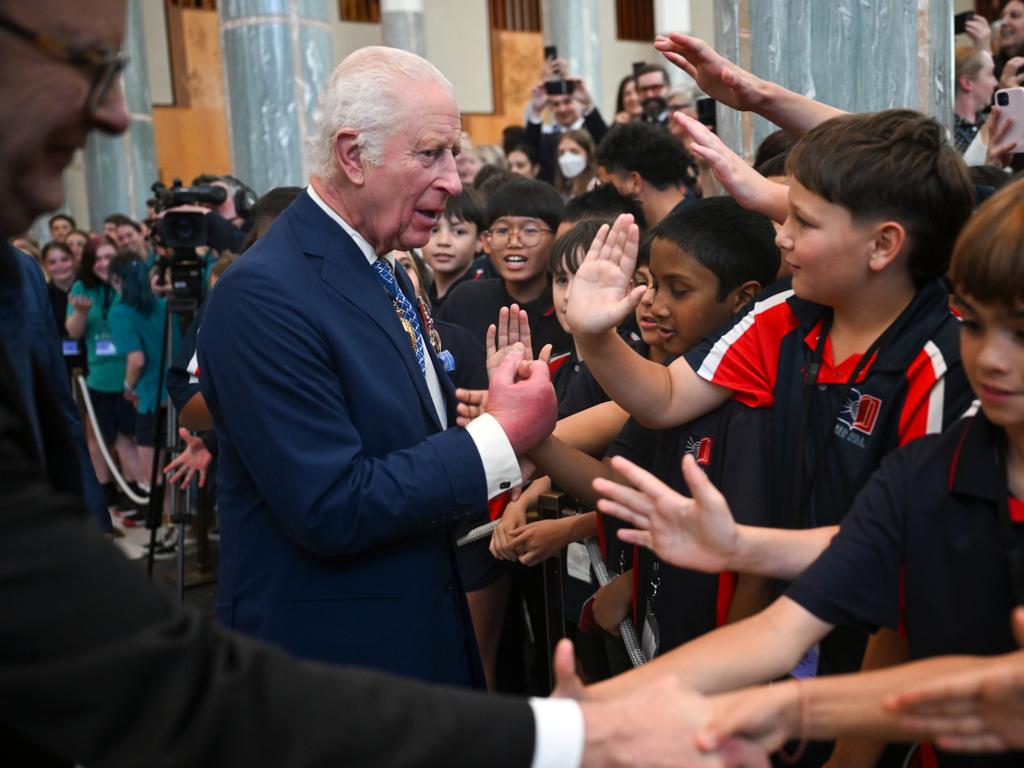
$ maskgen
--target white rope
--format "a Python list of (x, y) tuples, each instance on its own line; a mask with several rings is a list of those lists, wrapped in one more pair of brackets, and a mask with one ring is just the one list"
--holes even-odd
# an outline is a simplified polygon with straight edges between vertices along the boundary
[[(637, 637), (635, 628), (632, 619), (627, 616), (618, 625), (622, 639), (631, 662), (636, 669), (647, 662), (646, 658)], [(594, 571), (601, 587), (606, 586), (612, 579), (604, 562), (598, 541), (594, 537), (586, 540), (586, 545)]]
[(82, 393), (86, 410), (96, 441), (100, 448), (103, 457), (114, 479), (127, 497), (136, 504), (143, 505), (148, 503), (149, 499), (136, 494), (120, 473), (109, 452), (99, 427), (87, 385), (82, 375), (77, 375), (76, 380)]
[(499, 521), (495, 520), (471, 530), (465, 535), (457, 540), (456, 545), (461, 547), (479, 540), (490, 536), (497, 526)]

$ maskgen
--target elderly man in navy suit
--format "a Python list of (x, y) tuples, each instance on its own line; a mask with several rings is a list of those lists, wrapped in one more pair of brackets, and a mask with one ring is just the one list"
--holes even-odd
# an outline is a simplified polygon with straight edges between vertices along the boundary
[(553, 428), (555, 404), (545, 365), (511, 352), (490, 390), (489, 412), (464, 428), (455, 427), (454, 395), (407, 277), (388, 254), (426, 244), (449, 196), (461, 190), (455, 163), (462, 130), (451, 85), (433, 65), (410, 53), (390, 48), (363, 48), (337, 67), (321, 97), (311, 149), (313, 171), (308, 189), (224, 277), (210, 299), (199, 343), (202, 389), (213, 414), (221, 449), (220, 490), (221, 556), (217, 615), (225, 625), (272, 642), (304, 658), (368, 666), (436, 682), (482, 687), (483, 680), (449, 526), (521, 480), (517, 456), (528, 450)]

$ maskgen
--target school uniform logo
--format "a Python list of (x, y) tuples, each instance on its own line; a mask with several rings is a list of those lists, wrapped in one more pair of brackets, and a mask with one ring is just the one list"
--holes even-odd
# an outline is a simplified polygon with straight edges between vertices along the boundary
[(699, 438), (692, 435), (688, 438), (687, 448), (687, 452), (693, 455), (697, 461), (698, 465), (705, 466), (709, 465), (711, 461), (711, 454), (713, 443), (712, 438), (708, 437)]
[(851, 389), (849, 396), (837, 420), (845, 425), (849, 430), (858, 432), (865, 435), (870, 435), (875, 427), (882, 403), (881, 399), (877, 397), (860, 393), (858, 389)]

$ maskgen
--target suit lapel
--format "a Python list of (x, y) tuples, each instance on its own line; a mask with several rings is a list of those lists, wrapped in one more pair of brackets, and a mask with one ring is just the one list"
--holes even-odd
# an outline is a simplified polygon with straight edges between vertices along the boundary
[[(409, 339), (401, 324), (393, 304), (363, 253), (347, 233), (334, 221), (306, 194), (301, 194), (290, 209), (295, 218), (293, 231), (305, 253), (323, 257), (321, 277), (328, 286), (362, 311), (378, 326), (398, 352), (425, 409), (439, 431), (441, 427), (425, 378), (413, 353)], [(406, 277), (403, 290), (409, 285)]]

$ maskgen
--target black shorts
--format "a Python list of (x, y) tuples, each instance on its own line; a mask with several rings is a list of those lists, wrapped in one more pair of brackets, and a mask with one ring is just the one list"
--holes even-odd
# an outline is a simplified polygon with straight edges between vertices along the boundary
[[(144, 414), (136, 414), (136, 424), (135, 437), (138, 445), (144, 447), (153, 447), (157, 444), (161, 444), (166, 431), (166, 407), (161, 407), (156, 413)], [(159, 420), (159, 432), (157, 436), (156, 442), (154, 442), (154, 427)]]
[[(496, 559), (489, 550), (490, 536), (457, 548), (462, 579), (465, 591), (470, 592), (485, 588), (497, 580), (511, 564), (506, 561)], [(486, 511), (463, 520), (456, 524), (453, 532), (456, 539), (460, 538), (476, 528), (489, 522), (489, 517)]]
[(102, 437), (108, 445), (112, 445), (119, 434), (131, 438), (135, 437), (135, 410), (131, 403), (125, 399), (121, 392), (111, 393), (99, 392), (89, 387), (90, 397)]

